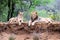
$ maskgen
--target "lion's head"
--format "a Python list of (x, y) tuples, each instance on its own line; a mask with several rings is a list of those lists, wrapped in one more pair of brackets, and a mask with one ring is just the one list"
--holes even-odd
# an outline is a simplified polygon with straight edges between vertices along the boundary
[(23, 12), (18, 11), (20, 12), (18, 12), (18, 17), (22, 18), (23, 16)]
[(38, 19), (38, 16), (36, 11), (33, 11), (31, 14), (31, 18), (32, 22), (37, 19)]

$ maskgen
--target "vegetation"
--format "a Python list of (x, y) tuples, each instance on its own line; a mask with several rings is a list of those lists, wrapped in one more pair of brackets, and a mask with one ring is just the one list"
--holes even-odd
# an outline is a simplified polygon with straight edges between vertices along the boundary
[(9, 40), (15, 40), (15, 38), (11, 37), (9, 37)]
[(34, 35), (33, 40), (39, 40), (39, 37), (35, 36)]
[(5, 22), (9, 20), (9, 18), (17, 16), (18, 13), (16, 12), (19, 10), (24, 12), (24, 20), (29, 20), (31, 18), (29, 16), (31, 12), (35, 10), (36, 11), (37, 11), (39, 16), (45, 17), (49, 17), (55, 20), (60, 20), (59, 18), (60, 18), (59, 14), (60, 16), (59, 11), (56, 11), (55, 6), (51, 5), (52, 4), (56, 1), (54, 0), (0, 0), (0, 21), (5, 21)]

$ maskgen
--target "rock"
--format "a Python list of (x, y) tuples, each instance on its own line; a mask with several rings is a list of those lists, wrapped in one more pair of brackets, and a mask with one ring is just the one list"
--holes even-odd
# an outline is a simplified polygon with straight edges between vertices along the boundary
[(5, 28), (11, 31), (15, 32), (21, 30), (19, 31), (23, 30), (27, 32), (32, 32), (37, 31), (35, 32), (40, 32), (40, 30), (46, 31), (49, 30), (60, 30), (60, 22), (55, 22), (49, 23), (41, 22), (35, 23), (35, 25), (28, 26), (28, 23), (27, 22), (23, 22), (20, 26), (18, 23), (12, 23), (4, 22), (0, 22), (0, 31), (3, 30), (5, 30)]

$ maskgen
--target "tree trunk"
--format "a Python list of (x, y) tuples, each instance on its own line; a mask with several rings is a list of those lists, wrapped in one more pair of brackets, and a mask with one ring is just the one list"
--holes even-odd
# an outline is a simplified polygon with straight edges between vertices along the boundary
[(9, 20), (10, 12), (10, 0), (8, 0), (8, 8), (9, 8), (8, 12), (7, 21)]
[(8, 9), (9, 7), (7, 19), (8, 22), (10, 18), (14, 16), (13, 15), (15, 3), (14, 4), (12, 0), (8, 0)]

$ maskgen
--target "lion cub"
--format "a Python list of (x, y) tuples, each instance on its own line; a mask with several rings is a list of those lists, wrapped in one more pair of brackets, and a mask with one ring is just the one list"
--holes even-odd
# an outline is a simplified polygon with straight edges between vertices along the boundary
[(23, 21), (23, 12), (19, 12), (18, 16), (16, 17), (11, 18), (9, 19), (9, 23), (18, 23), (20, 26)]

